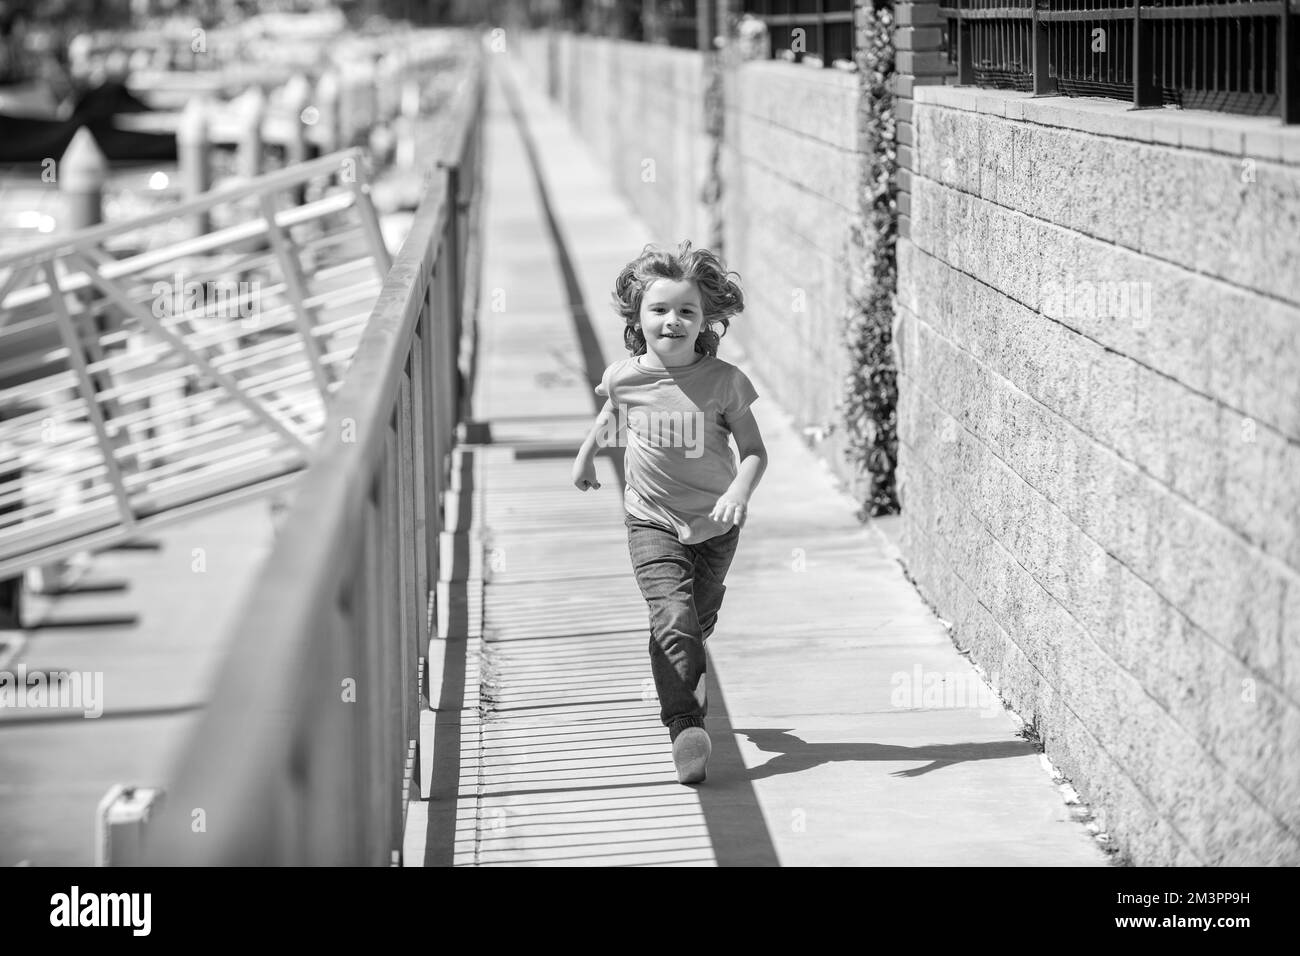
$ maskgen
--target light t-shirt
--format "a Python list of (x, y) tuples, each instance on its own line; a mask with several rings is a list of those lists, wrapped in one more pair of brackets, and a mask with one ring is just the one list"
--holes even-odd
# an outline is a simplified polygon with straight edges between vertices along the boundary
[(731, 431), (728, 422), (738, 419), (759, 396), (751, 381), (738, 367), (707, 354), (691, 365), (660, 370), (647, 365), (639, 355), (610, 364), (594, 392), (612, 400), (618, 420), (626, 426), (626, 467), (625, 508), (633, 516), (658, 522), (674, 529), (683, 543), (698, 543), (729, 531), (732, 525), (709, 518), (719, 496), (727, 490), (737, 473), (736, 456), (729, 442)]

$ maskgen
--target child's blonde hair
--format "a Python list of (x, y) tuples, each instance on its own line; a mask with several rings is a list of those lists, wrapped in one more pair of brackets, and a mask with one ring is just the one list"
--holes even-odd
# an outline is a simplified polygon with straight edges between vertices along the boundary
[(720, 325), (725, 335), (731, 317), (743, 311), (744, 297), (740, 286), (731, 276), (739, 277), (738, 273), (728, 271), (715, 253), (703, 248), (691, 250), (691, 241), (681, 242), (676, 254), (647, 245), (639, 256), (622, 269), (616, 281), (613, 299), (615, 308), (625, 321), (624, 337), (626, 346), (632, 355), (646, 354), (647, 347), (639, 322), (643, 296), (650, 285), (659, 278), (694, 282), (699, 291), (705, 327), (701, 330), (695, 344), (695, 351), (715, 357), (721, 336), (713, 327), (714, 323)]

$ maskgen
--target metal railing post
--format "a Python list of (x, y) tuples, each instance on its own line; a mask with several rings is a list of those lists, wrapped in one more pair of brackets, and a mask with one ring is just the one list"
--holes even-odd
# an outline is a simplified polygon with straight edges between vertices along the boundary
[(1058, 91), (1058, 81), (1050, 75), (1050, 23), (1041, 18), (1041, 13), (1050, 11), (1050, 0), (1033, 0), (1031, 25), (1032, 47), (1033, 90), (1034, 96), (1056, 95)]
[(958, 44), (958, 83), (962, 85), (974, 85), (976, 81), (972, 53), (972, 40), (970, 24), (964, 14), (964, 8), (967, 0), (958, 0), (957, 36)]
[(1278, 33), (1279, 41), (1278, 57), (1279, 67), (1279, 105), (1282, 122), (1286, 124), (1300, 123), (1300, 0), (1283, 0)]
[(1155, 107), (1161, 105), (1161, 92), (1154, 75), (1155, 45), (1155, 26), (1153, 22), (1142, 18), (1142, 0), (1131, 0), (1133, 7), (1133, 108)]
[[(402, 678), (404, 595), (400, 561), (402, 530), (400, 526), (400, 410), (395, 406), (388, 422), (385, 446), (384, 480), (381, 486), (383, 546), (383, 584), (384, 626), (381, 651), (381, 687), (376, 697), (381, 709), (379, 723), (382, 729), (383, 775), (376, 783), (383, 797), (385, 832), (384, 840), (375, 848), (377, 866), (389, 863), (394, 848), (400, 852), (402, 841), (403, 800), (400, 791), (405, 753), (406, 732), (403, 724), (405, 683)], [(400, 384), (396, 404), (400, 404)]]

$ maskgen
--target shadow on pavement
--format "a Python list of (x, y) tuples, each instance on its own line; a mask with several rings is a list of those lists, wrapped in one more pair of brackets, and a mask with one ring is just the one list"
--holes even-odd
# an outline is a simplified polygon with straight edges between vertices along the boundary
[(760, 751), (777, 754), (765, 763), (749, 771), (746, 776), (751, 780), (804, 771), (827, 763), (845, 761), (930, 761), (923, 766), (896, 772), (890, 775), (900, 777), (915, 777), (954, 764), (971, 761), (1025, 756), (1036, 753), (1036, 748), (1027, 741), (998, 741), (962, 744), (935, 744), (912, 747), (864, 742), (808, 743), (791, 733), (792, 729), (768, 728), (751, 730), (737, 729), (733, 733), (745, 735)]

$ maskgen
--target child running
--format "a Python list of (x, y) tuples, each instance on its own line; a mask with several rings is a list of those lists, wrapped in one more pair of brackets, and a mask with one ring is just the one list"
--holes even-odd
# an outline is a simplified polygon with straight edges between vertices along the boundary
[[(622, 270), (615, 283), (614, 304), (625, 323), (624, 339), (631, 356), (608, 366), (595, 393), (608, 399), (573, 463), (573, 482), (581, 491), (600, 487), (593, 464), (597, 446), (626, 434), (624, 507), (632, 567), (649, 609), (651, 668), (661, 707), (660, 719), (668, 729), (679, 783), (704, 782), (711, 743), (704, 724), (707, 714), (705, 641), (715, 629), (730, 567), (753, 492), (767, 466), (767, 452), (750, 405), (759, 395), (742, 370), (716, 356), (718, 344), (732, 317), (744, 310), (743, 291), (713, 252), (682, 243), (675, 255), (649, 246)], [(727, 438), (734, 435), (740, 458), (739, 466)]]

